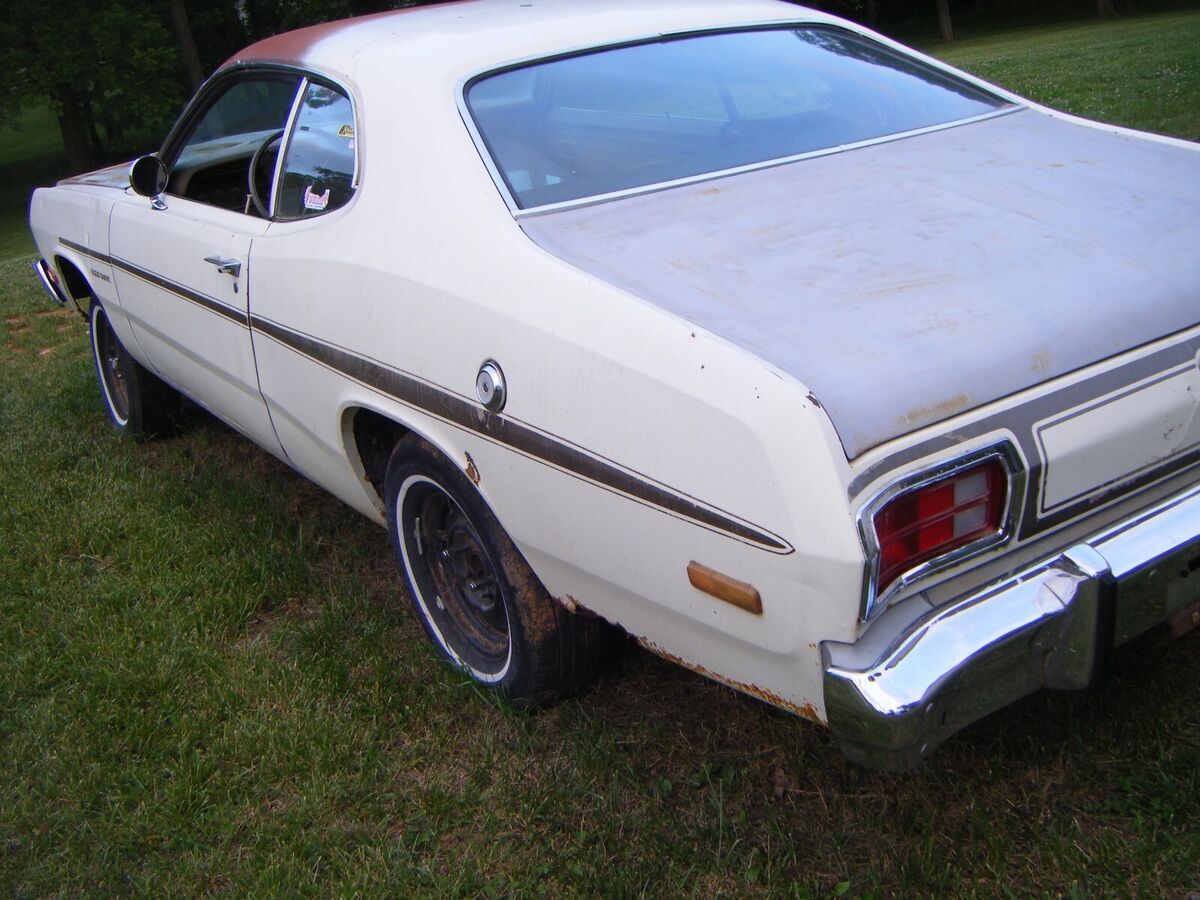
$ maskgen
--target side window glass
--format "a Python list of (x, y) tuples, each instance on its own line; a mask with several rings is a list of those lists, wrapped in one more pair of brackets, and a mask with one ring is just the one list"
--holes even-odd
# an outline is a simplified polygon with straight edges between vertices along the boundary
[(248, 200), (248, 170), (257, 152), (259, 169), (265, 174), (258, 181), (260, 191), (269, 188), (280, 141), (270, 139), (285, 128), (300, 80), (297, 76), (276, 75), (236, 81), (207, 108), (186, 138), (172, 166), (168, 193), (240, 212), (251, 212)]
[(284, 162), (276, 199), (276, 216), (282, 219), (299, 219), (321, 214), (344, 206), (353, 195), (356, 153), (355, 123), (352, 105), (346, 96), (334, 88), (313, 82), (309, 84), (302, 100)]

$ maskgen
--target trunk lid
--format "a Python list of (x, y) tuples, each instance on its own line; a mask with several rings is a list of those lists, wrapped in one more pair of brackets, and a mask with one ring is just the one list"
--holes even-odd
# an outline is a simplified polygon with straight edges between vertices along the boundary
[(1200, 318), (1200, 154), (1183, 147), (1080, 126), (1029, 109), (1009, 115), (858, 149), (598, 204), (525, 216), (520, 225), (537, 244), (557, 256), (743, 347), (806, 384), (826, 409), (850, 458), (898, 436), (1194, 325)]

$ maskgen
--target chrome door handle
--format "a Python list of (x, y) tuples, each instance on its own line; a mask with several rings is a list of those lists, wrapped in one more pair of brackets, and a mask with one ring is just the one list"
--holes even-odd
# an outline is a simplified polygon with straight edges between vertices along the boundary
[(236, 278), (240, 275), (240, 271), (242, 265), (240, 261), (235, 259), (225, 259), (215, 256), (205, 257), (204, 261), (217, 267), (218, 271), (223, 274), (228, 274)]

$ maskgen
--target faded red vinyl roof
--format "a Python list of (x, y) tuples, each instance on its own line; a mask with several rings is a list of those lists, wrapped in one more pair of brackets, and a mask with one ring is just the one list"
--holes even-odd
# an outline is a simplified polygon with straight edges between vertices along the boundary
[[(248, 46), (232, 56), (222, 64), (221, 68), (244, 62), (268, 62), (301, 63), (315, 44), (351, 26), (357, 26), (368, 22), (387, 19), (427, 10), (430, 6), (412, 7), (322, 23), (271, 36)], [(451, 0), (431, 6), (442, 7), (477, 2), (477, 0)]]
[(451, 0), (445, 2), (321, 24), (267, 38), (233, 55), (222, 68), (241, 63), (283, 63), (335, 73), (354, 83), (361, 72), (390, 73), (389, 77), (402, 76), (408, 85), (441, 79), (455, 81), (488, 67), (576, 48), (706, 28), (772, 21), (838, 21), (832, 17), (779, 0), (727, 0), (699, 3), (694, 0), (546, 0)]

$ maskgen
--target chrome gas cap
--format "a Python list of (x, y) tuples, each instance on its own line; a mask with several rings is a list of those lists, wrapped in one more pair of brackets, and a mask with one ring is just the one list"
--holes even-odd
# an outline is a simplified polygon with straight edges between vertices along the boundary
[(503, 409), (506, 401), (506, 388), (503, 373), (498, 363), (492, 360), (488, 360), (480, 367), (476, 380), (476, 386), (478, 398), (485, 408), (493, 412), (498, 412)]

